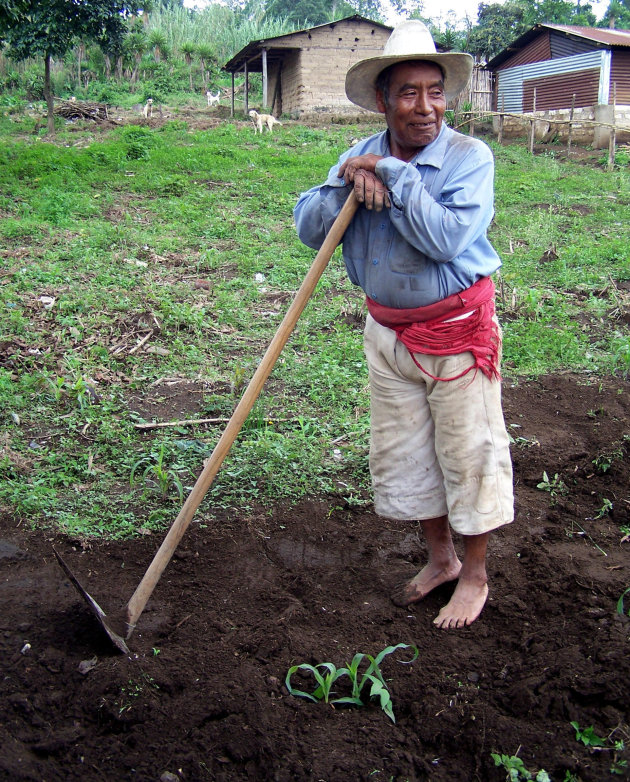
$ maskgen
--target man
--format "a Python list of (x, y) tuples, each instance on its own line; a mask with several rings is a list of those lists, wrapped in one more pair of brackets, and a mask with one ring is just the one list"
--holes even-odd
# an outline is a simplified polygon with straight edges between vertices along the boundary
[[(401, 607), (418, 601), (443, 582), (458, 581), (451, 598), (433, 621), (441, 629), (468, 626), (480, 615), (488, 595), (486, 560), (489, 532), (513, 520), (512, 473), (508, 438), (502, 414), (499, 367), (501, 335), (494, 311), (494, 285), (489, 277), (501, 264), (486, 235), (493, 213), (493, 157), (485, 143), (455, 132), (442, 121), (448, 103), (466, 87), (472, 70), (472, 57), (461, 53), (437, 53), (428, 28), (419, 21), (405, 21), (393, 30), (382, 55), (358, 62), (346, 75), (346, 96), (359, 106), (385, 115), (388, 130), (361, 141), (341, 156), (325, 183), (302, 194), (294, 211), (299, 238), (309, 246), (318, 249), (352, 188), (361, 205), (343, 237), (343, 254), (349, 278), (365, 291), (368, 307), (364, 344), (369, 369), (371, 400), (370, 464), (376, 513), (393, 520), (420, 522), (428, 544), (428, 563), (414, 578), (398, 587), (391, 598)], [(459, 561), (450, 528), (462, 536), (464, 557)]]

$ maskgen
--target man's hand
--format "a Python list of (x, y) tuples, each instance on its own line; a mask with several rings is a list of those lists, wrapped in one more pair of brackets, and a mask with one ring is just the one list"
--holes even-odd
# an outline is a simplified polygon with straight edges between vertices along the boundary
[(389, 208), (390, 202), (388, 192), (384, 184), (375, 174), (375, 167), (377, 162), (383, 158), (373, 154), (367, 154), (361, 156), (350, 158), (340, 167), (338, 176), (345, 179), (348, 183), (354, 184), (354, 190), (357, 200), (370, 210), (380, 211), (385, 207)]

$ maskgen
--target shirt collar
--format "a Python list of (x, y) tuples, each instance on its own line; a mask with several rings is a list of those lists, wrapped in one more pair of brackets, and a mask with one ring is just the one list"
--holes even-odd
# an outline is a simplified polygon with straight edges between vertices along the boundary
[[(416, 166), (427, 165), (441, 169), (450, 139), (454, 131), (443, 121), (437, 138), (417, 153), (410, 163)], [(389, 145), (389, 131), (384, 131), (382, 139), (382, 153), (384, 157), (392, 154)]]

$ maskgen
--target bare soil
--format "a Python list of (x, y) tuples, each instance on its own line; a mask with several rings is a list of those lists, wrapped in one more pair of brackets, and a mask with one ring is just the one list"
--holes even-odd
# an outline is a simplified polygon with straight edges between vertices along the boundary
[[(492, 782), (505, 779), (505, 771), (494, 766), (490, 752), (518, 755), (532, 773), (544, 767), (554, 780), (578, 779), (584, 782), (628, 778), (629, 750), (612, 750), (612, 741), (629, 741), (630, 667), (630, 619), (616, 613), (617, 600), (630, 583), (628, 564), (630, 512), (630, 383), (619, 380), (596, 381), (585, 376), (559, 375), (504, 386), (505, 417), (513, 437), (517, 521), (493, 535), (489, 560), (490, 598), (480, 618), (470, 627), (453, 631), (437, 630), (431, 622), (453, 587), (445, 586), (409, 609), (396, 608), (388, 598), (394, 583), (417, 572), (426, 554), (418, 526), (379, 520), (370, 507), (350, 508), (337, 496), (302, 502), (297, 508), (278, 505), (192, 524), (149, 602), (129, 643), (131, 655), (117, 653), (51, 554), (54, 544), (104, 611), (113, 613), (128, 601), (162, 539), (155, 535), (127, 541), (85, 544), (29, 528), (6, 514), (0, 517), (0, 774), (2, 780), (235, 780), (376, 780), (450, 782)], [(300, 662), (345, 664), (358, 652), (374, 654), (397, 642), (416, 644), (421, 654), (412, 665), (403, 665), (391, 654), (382, 665), (392, 693), (395, 723), (373, 701), (361, 707), (334, 707), (289, 695), (283, 683), (289, 667)], [(595, 750), (577, 741), (571, 720), (607, 739), (607, 748)], [(544, 472), (566, 485), (566, 494), (537, 489)]]

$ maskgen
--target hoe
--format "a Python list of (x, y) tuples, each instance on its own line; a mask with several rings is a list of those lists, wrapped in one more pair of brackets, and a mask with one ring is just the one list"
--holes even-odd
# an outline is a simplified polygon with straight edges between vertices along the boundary
[(358, 207), (358, 202), (351, 192), (316, 256), (294, 299), (205, 466), (135, 591), (126, 606), (109, 618), (98, 604), (87, 592), (57, 551), (53, 549), (56, 558), (70, 580), (83, 598), (114, 645), (123, 653), (130, 653), (126, 641), (131, 637), (139, 618), (165, 569), (228, 453), (272, 370), (281, 352), (313, 292), (335, 249), (341, 240)]

